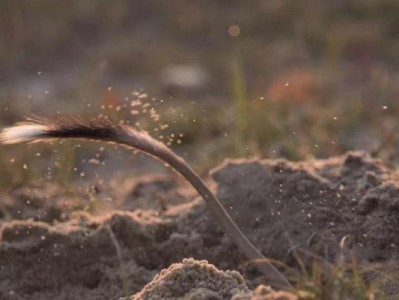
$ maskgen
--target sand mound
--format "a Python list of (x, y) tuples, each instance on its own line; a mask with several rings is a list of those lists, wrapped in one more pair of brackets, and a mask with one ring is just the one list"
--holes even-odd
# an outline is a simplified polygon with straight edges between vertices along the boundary
[(144, 299), (174, 299), (178, 298), (193, 299), (230, 299), (234, 294), (241, 293), (248, 293), (249, 291), (242, 276), (237, 271), (227, 271), (223, 272), (219, 270), (214, 266), (205, 261), (196, 261), (192, 259), (184, 259), (182, 263), (173, 264), (167, 269), (163, 270), (148, 284), (138, 293), (130, 298), (135, 300)]
[(284, 160), (244, 161), (228, 161), (216, 170), (213, 175), (218, 185), (218, 195), (240, 226), (267, 255), (285, 261), (289, 256), (289, 250), (298, 246), (312, 249), (329, 259), (333, 259), (338, 251), (338, 242), (347, 235), (346, 246), (353, 250), (358, 258), (374, 261), (393, 259), (398, 260), (399, 232), (399, 193), (398, 174), (378, 161), (363, 153), (353, 152), (340, 157), (328, 159), (295, 163)]
[(122, 300), (169, 299), (204, 300), (212, 299), (215, 300), (229, 299), (234, 300), (298, 300), (298, 296), (290, 293), (281, 291), (279, 292), (274, 291), (269, 287), (262, 285), (258, 286), (255, 291), (251, 291), (247, 286), (242, 276), (237, 271), (221, 271), (206, 261), (197, 261), (193, 259), (185, 259), (180, 263), (173, 264), (168, 268), (163, 270), (149, 283), (138, 293), (130, 297), (121, 299)]

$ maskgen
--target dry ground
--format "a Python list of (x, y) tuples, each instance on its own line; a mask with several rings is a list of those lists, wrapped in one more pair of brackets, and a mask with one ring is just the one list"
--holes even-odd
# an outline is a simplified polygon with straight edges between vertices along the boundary
[[(0, 299), (117, 299), (131, 295), (133, 299), (154, 299), (154, 292), (160, 299), (184, 297), (191, 299), (265, 299), (271, 296), (265, 287), (259, 286), (256, 293), (251, 292), (263, 281), (259, 273), (246, 265), (246, 261), (226, 235), (219, 228), (207, 210), (204, 203), (186, 184), (176, 177), (155, 175), (120, 182), (118, 190), (114, 186), (104, 187), (95, 193), (81, 192), (69, 192), (62, 188), (52, 185), (18, 188), (1, 198)], [(279, 260), (294, 268), (298, 268), (298, 256), (307, 264), (316, 256), (324, 261), (335, 262), (339, 257), (350, 260), (355, 256), (360, 266), (377, 266), (367, 276), (373, 280), (381, 269), (385, 273), (398, 273), (399, 219), (399, 188), (397, 172), (362, 152), (352, 152), (345, 155), (324, 160), (314, 160), (295, 163), (284, 160), (243, 160), (227, 161), (212, 172), (218, 196), (250, 239), (269, 257)], [(385, 286), (387, 295), (395, 295), (399, 288), (391, 282)], [(92, 205), (104, 205), (106, 213), (89, 213)], [(190, 257), (200, 260), (204, 259), (215, 266), (199, 261), (183, 259)], [(223, 270), (237, 270), (241, 272), (221, 272), (213, 266)], [(338, 247), (345, 235), (345, 248)]]

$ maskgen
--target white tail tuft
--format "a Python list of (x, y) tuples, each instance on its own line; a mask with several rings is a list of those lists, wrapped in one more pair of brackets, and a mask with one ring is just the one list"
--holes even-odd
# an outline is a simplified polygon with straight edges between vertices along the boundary
[(47, 126), (43, 125), (33, 124), (20, 124), (22, 125), (11, 126), (13, 127), (4, 128), (0, 134), (0, 143), (6, 144), (10, 144), (33, 141), (41, 138), (44, 133), (48, 130)]

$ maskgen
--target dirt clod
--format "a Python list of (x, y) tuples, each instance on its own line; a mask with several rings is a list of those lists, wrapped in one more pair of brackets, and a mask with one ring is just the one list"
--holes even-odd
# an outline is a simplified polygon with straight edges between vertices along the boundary
[(182, 263), (172, 265), (167, 269), (162, 271), (147, 285), (138, 293), (130, 298), (133, 300), (146, 299), (174, 299), (178, 298), (193, 299), (225, 299), (230, 299), (234, 293), (241, 292), (250, 292), (242, 276), (237, 271), (227, 271), (223, 272), (217, 269), (205, 261), (196, 261), (192, 259), (184, 259)]

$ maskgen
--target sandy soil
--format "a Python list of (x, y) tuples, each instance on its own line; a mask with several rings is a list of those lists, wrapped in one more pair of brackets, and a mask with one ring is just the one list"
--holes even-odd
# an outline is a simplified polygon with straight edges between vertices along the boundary
[[(120, 182), (118, 188), (111, 184), (93, 192), (77, 191), (71, 192), (51, 184), (18, 188), (6, 195), (1, 195), (0, 299), (121, 299), (206, 299), (297, 299), (293, 295), (272, 293), (255, 269), (246, 266), (246, 261), (230, 240), (219, 228), (207, 210), (204, 203), (189, 186), (176, 176), (155, 175)], [(354, 254), (360, 263), (377, 263), (398, 272), (399, 220), (399, 185), (397, 172), (363, 153), (354, 152), (335, 158), (295, 163), (284, 160), (243, 160), (227, 161), (213, 171), (214, 189), (235, 220), (254, 243), (267, 256), (281, 261), (291, 266), (296, 267), (295, 253), (311, 253), (333, 262), (339, 253), (352, 258)], [(91, 207), (102, 205), (106, 214), (91, 213)], [(387, 293), (394, 295), (399, 291), (393, 284), (387, 288)], [(340, 249), (339, 243), (345, 235), (345, 250)]]

